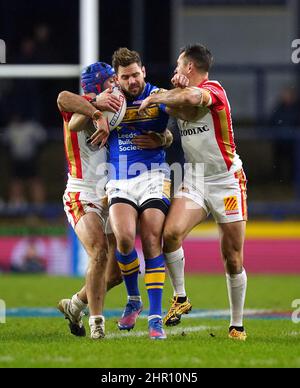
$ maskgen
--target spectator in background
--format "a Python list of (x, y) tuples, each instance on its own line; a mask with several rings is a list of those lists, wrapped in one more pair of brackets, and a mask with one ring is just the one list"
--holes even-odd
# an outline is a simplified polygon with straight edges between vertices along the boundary
[(25, 64), (42, 64), (53, 63), (54, 59), (56, 53), (53, 52), (53, 43), (50, 39), (51, 35), (51, 29), (47, 24), (42, 23), (35, 25), (33, 35), (31, 36), (24, 37), (20, 42), (19, 52), (14, 60), (18, 63)]
[(47, 268), (47, 261), (44, 257), (45, 249), (42, 243), (34, 238), (24, 239), (24, 240), (20, 246), (21, 250), (17, 248), (12, 256), (11, 261), (11, 271), (19, 273), (41, 273), (46, 272)]
[(41, 147), (46, 140), (46, 130), (38, 123), (28, 119), (24, 119), (20, 116), (14, 115), (10, 123), (6, 129), (3, 137), (4, 143), (8, 148), (11, 165), (11, 179), (9, 199), (9, 203), (12, 208), (19, 209), (27, 205), (27, 199), (25, 193), (25, 184), (29, 184), (31, 199), (35, 205), (42, 205), (45, 201), (45, 192), (44, 187), (38, 175), (39, 159)]
[[(55, 62), (55, 53), (53, 51), (53, 43), (50, 38), (51, 38), (51, 30), (48, 25), (44, 23), (40, 23), (35, 27), (34, 32), (34, 39), (36, 47), (35, 53), (36, 55), (36, 63), (51, 63)], [(60, 62), (57, 57), (56, 62)]]
[(295, 127), (299, 126), (300, 122), (299, 97), (295, 89), (293, 88), (285, 88), (281, 93), (277, 104), (275, 108), (271, 117), (271, 126), (291, 127)]
[(20, 53), (16, 60), (18, 63), (27, 64), (35, 63), (36, 59), (36, 53), (35, 55), (36, 49), (36, 44), (32, 38), (24, 38), (21, 42), (20, 49)]
[[(39, 121), (41, 118), (41, 112), (46, 109), (42, 105), (42, 99), (43, 95), (40, 80), (33, 78), (23, 77), (25, 78), (12, 79), (12, 81), (8, 88), (4, 91), (3, 96), (4, 107), (6, 115), (6, 121), (16, 112), (21, 112), (22, 116), (30, 117), (34, 117)], [(29, 37), (25, 37), (20, 40), (19, 51), (16, 51), (16, 55), (13, 59), (14, 63), (21, 64), (31, 64), (38, 63), (38, 59), (37, 44), (33, 38)], [(23, 103), (20, 105), (20, 100)]]
[[(282, 130), (287, 136), (293, 134), (295, 128), (300, 127), (300, 111), (299, 96), (294, 88), (285, 88), (281, 93), (279, 100), (273, 111), (273, 113), (270, 119), (270, 125)], [(276, 140), (274, 149), (275, 173), (275, 178), (286, 181), (290, 181), (292, 178), (293, 168), (295, 160), (295, 152), (296, 152), (293, 139), (291, 137), (286, 139), (282, 138)]]

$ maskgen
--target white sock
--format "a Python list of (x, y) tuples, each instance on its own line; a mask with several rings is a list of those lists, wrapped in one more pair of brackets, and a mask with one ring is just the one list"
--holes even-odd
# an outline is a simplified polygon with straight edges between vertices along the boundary
[(104, 321), (102, 322), (105, 322), (105, 319), (103, 315), (93, 315), (95, 316), (90, 316), (89, 319), (89, 325), (93, 325), (95, 322), (95, 320), (100, 318)]
[(228, 293), (230, 304), (231, 313), (231, 317), (230, 326), (234, 326), (243, 327), (243, 318), (245, 299), (246, 295), (247, 283), (247, 276), (244, 268), (241, 274), (232, 275), (226, 274)]
[(173, 287), (174, 291), (174, 296), (186, 297), (184, 271), (185, 264), (184, 251), (182, 247), (176, 251), (171, 253), (165, 253), (166, 260), (166, 264)]
[(73, 315), (74, 314), (78, 314), (87, 307), (87, 304), (80, 300), (77, 294), (76, 294), (72, 296), (71, 301), (70, 309)]

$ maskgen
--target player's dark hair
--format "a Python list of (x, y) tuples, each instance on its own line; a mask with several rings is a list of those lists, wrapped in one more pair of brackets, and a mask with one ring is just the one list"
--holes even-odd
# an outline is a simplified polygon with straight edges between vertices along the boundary
[(209, 49), (204, 46), (205, 45), (199, 44), (191, 44), (193, 45), (188, 45), (181, 49), (181, 54), (184, 53), (184, 58), (188, 61), (192, 61), (200, 72), (209, 72), (210, 69), (213, 63), (213, 57)]
[(136, 63), (141, 67), (142, 67), (142, 63), (140, 55), (135, 51), (132, 51), (127, 48), (123, 47), (115, 51), (112, 58), (112, 64), (117, 74), (119, 66), (126, 67), (132, 64)]

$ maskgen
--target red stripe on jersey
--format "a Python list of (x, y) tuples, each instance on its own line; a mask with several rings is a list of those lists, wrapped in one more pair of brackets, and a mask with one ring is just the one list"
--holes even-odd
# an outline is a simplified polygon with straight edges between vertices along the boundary
[[(69, 172), (71, 176), (79, 179), (83, 179), (82, 166), (79, 143), (78, 140), (78, 134), (69, 130), (68, 125), (73, 115), (73, 112), (60, 112), (64, 120), (64, 134), (65, 152), (67, 160)], [(90, 102), (93, 98), (91, 96), (83, 95), (82, 98)]]
[(62, 110), (61, 114), (65, 122), (70, 122), (71, 118), (72, 118), (73, 114), (72, 112), (63, 112)]
[(78, 206), (78, 208), (80, 215), (84, 215), (85, 213), (83, 206), (79, 198), (80, 198), (80, 192), (76, 193), (75, 199)]
[(75, 214), (72, 203), (72, 200), (71, 193), (68, 193), (69, 199), (70, 197), (70, 202), (66, 202), (66, 204), (69, 208), (70, 209), (69, 212), (71, 215), (74, 221), (75, 226), (77, 224), (77, 220)]
[(68, 194), (70, 201), (67, 201), (66, 203), (67, 207), (68, 205), (69, 211), (73, 219), (75, 227), (77, 224), (81, 218), (81, 217), (85, 215), (85, 212), (81, 201), (80, 200), (80, 192), (72, 193), (69, 192)]
[(216, 139), (220, 150), (227, 167), (228, 171), (229, 171), (232, 165), (232, 162), (228, 154), (223, 140), (222, 133), (222, 128), (220, 119), (218, 114), (216, 110), (211, 109), (211, 113), (213, 118)]
[(225, 108), (226, 112), (227, 120), (228, 125), (230, 142), (232, 153), (235, 154), (236, 150), (236, 145), (235, 145), (233, 132), (232, 119), (229, 104), (226, 94), (225, 95), (226, 101)]
[(78, 134), (75, 132), (71, 132), (71, 137), (72, 147), (74, 155), (75, 166), (76, 170), (75, 175), (76, 173), (76, 178), (81, 179), (83, 178), (82, 171), (82, 166), (81, 161), (79, 144), (78, 139)]
[(64, 121), (64, 144), (66, 159), (67, 159), (68, 169), (68, 170), (71, 175), (71, 167), (72, 169), (71, 162), (69, 157), (69, 153), (67, 147), (68, 128), (67, 127), (68, 125), (66, 121)]
[[(222, 86), (217, 82), (206, 80), (198, 86), (208, 91), (211, 95), (213, 104), (210, 108), (212, 115), (214, 123), (215, 129), (215, 133), (218, 145), (223, 157), (227, 167), (228, 171), (229, 171), (233, 163), (233, 158), (235, 154), (236, 148), (234, 140), (231, 115), (229, 103), (227, 98), (226, 93)], [(222, 110), (226, 116), (226, 119), (223, 115), (224, 120), (221, 123), (220, 113), (221, 115)]]

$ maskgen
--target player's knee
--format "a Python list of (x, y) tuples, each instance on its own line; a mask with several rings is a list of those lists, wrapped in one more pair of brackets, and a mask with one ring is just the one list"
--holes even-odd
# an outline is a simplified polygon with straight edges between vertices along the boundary
[(222, 254), (228, 273), (233, 274), (235, 274), (240, 273), (243, 267), (243, 257), (242, 250), (237, 247), (231, 247), (229, 248), (222, 248)]
[(118, 249), (123, 255), (127, 255), (131, 253), (133, 251), (135, 244), (135, 239), (133, 234), (132, 236), (129, 232), (129, 234), (125, 234), (118, 239)]
[(223, 244), (222, 249), (222, 253), (225, 258), (229, 260), (234, 260), (242, 256), (242, 246), (239, 244), (229, 243), (231, 244)]
[(182, 238), (183, 238), (181, 230), (174, 225), (175, 226), (170, 227), (166, 227), (164, 231), (163, 236), (164, 244), (167, 246), (171, 244), (171, 245), (175, 243), (177, 244), (182, 242)]
[(154, 256), (157, 252), (157, 251), (161, 249), (161, 243), (162, 237), (160, 233), (158, 232), (154, 232), (147, 234), (147, 236), (142, 236), (142, 243), (144, 255), (149, 258), (154, 257)]

